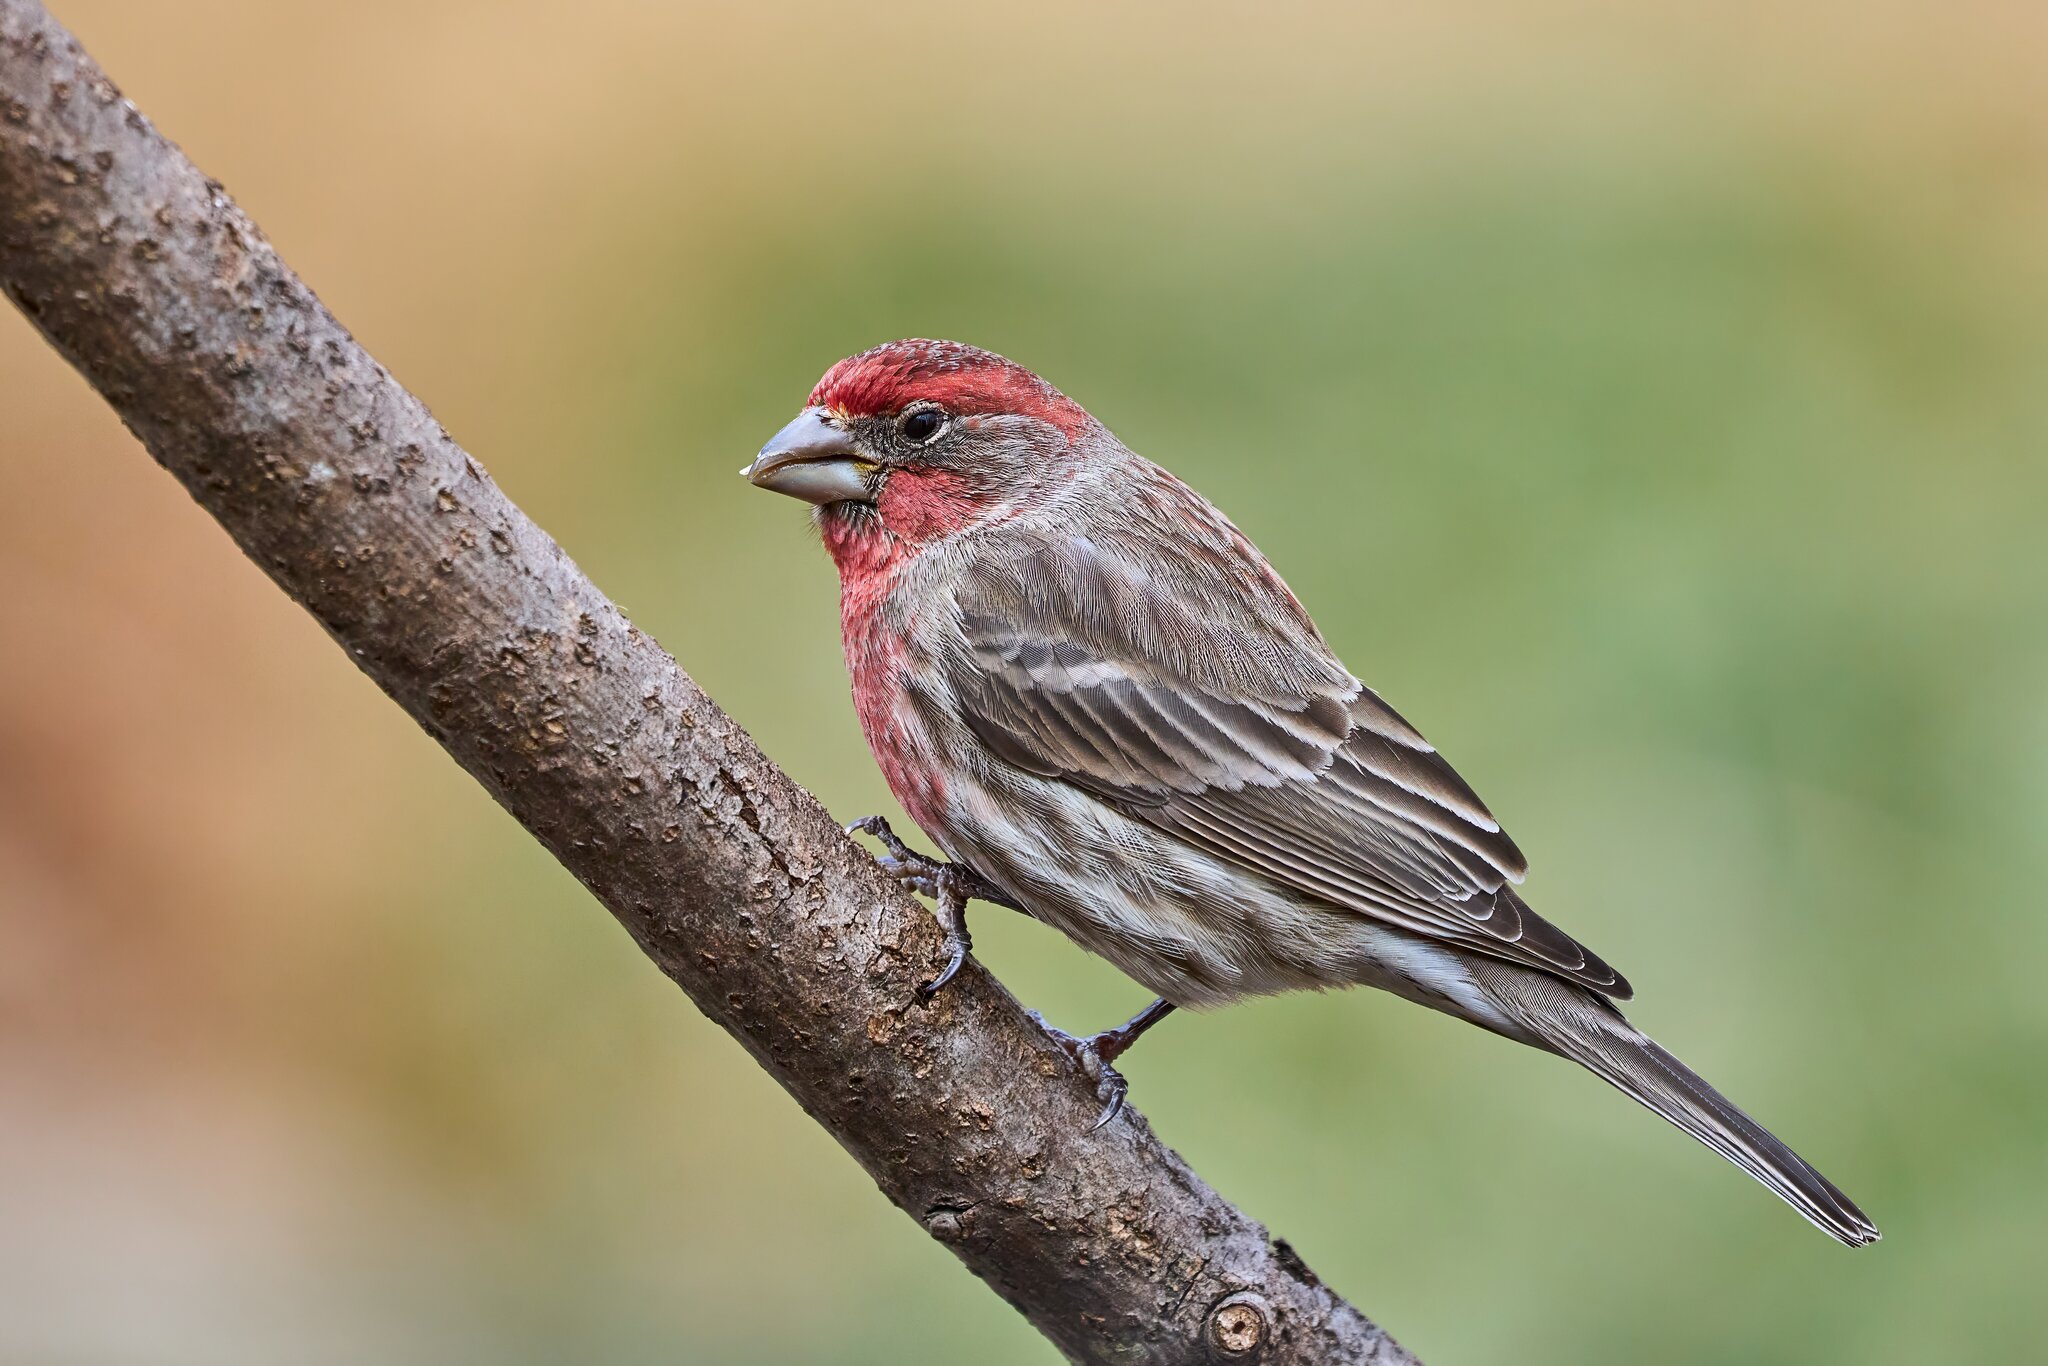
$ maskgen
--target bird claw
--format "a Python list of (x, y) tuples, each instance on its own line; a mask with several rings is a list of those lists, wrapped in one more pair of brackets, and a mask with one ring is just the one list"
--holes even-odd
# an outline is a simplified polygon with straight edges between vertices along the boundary
[(865, 834), (875, 838), (888, 852), (875, 857), (875, 863), (884, 874), (911, 891), (935, 900), (941, 895), (940, 876), (950, 865), (911, 849), (894, 833), (886, 819), (872, 815), (851, 823), (843, 828), (849, 836)]
[(945, 936), (949, 958), (935, 977), (914, 988), (920, 1003), (929, 1003), (961, 970), (972, 948), (965, 917), (965, 906), (979, 883), (967, 869), (917, 853), (896, 836), (885, 818), (871, 815), (844, 826), (847, 835), (866, 834), (876, 839), (889, 852), (876, 858), (877, 867), (901, 885), (935, 901), (937, 916)]
[(887, 856), (876, 860), (890, 875), (899, 877), (911, 875), (933, 879), (942, 865), (938, 860), (914, 851), (894, 832), (886, 818), (879, 816), (869, 816), (852, 821), (843, 828), (848, 836), (865, 834), (877, 840), (887, 851)]
[(896, 835), (884, 817), (870, 816), (852, 822), (843, 827), (848, 836), (866, 834), (880, 842), (887, 852), (874, 860), (884, 873), (911, 890), (935, 900), (942, 895), (942, 875), (950, 875), (962, 900), (981, 900), (1027, 914), (1028, 910), (1010, 894), (989, 881), (966, 864), (946, 862), (913, 850)]
[(955, 932), (949, 929), (947, 936), (949, 955), (946, 963), (935, 977), (917, 986), (916, 993), (920, 1002), (928, 1003), (955, 977), (964, 964), (971, 948), (971, 942), (963, 932)]
[(1102, 1064), (1103, 1078), (1098, 1087), (1098, 1096), (1106, 1086), (1108, 1093), (1103, 1111), (1087, 1132), (1091, 1135), (1100, 1131), (1117, 1118), (1123, 1111), (1129, 1085), (1120, 1072), (1107, 1065)]
[(1127, 1080), (1114, 1067), (1105, 1055), (1104, 1045), (1123, 1042), (1122, 1037), (1116, 1029), (1085, 1038), (1072, 1035), (1051, 1025), (1037, 1011), (1029, 1011), (1029, 1017), (1042, 1029), (1054, 1046), (1096, 1084), (1098, 1097), (1105, 1102), (1102, 1112), (1086, 1132), (1093, 1134), (1103, 1129), (1122, 1113), (1129, 1089)]

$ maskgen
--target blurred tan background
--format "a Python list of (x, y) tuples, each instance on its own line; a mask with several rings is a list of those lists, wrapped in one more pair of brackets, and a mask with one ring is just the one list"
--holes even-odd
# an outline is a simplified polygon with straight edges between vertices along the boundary
[[(148, 114), (237, 196), (335, 311), (617, 599), (837, 813), (891, 810), (845, 699), (831, 573), (795, 509), (732, 474), (837, 356), (896, 335), (955, 336), (1013, 354), (1218, 500), (1268, 550), (1350, 662), (1443, 745), (1533, 856), (1532, 899), (1636, 980), (1637, 1018), (1849, 1187), (1888, 1233), (1868, 1254), (1838, 1249), (1727, 1166), (1566, 1066), (1368, 993), (1262, 1002), (1165, 1026), (1130, 1061), (1135, 1100), (1200, 1170), (1432, 1363), (2004, 1363), (2033, 1357), (2048, 1321), (2037, 1283), (2048, 1198), (2048, 930), (2039, 887), (2048, 768), (2048, 9), (2001, 3), (1032, 6), (59, 0), (55, 7)], [(0, 1359), (10, 1363), (1050, 1361), (1045, 1345), (911, 1224), (197, 511), (20, 318), (0, 316)], [(979, 956), (1025, 1000), (1076, 1031), (1120, 1021), (1144, 994), (1043, 930), (984, 912)]]

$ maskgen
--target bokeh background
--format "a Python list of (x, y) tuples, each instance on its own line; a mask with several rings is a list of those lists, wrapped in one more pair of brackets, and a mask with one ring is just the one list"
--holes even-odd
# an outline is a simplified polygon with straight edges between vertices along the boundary
[[(1130, 1061), (1137, 1102), (1194, 1165), (1432, 1363), (2008, 1363), (2039, 1353), (2048, 1197), (2048, 928), (2039, 889), (2048, 767), (2048, 10), (1996, 0), (1370, 6), (537, 3), (59, 0), (56, 7), (140, 105), (234, 192), (329, 304), (612, 594), (837, 813), (893, 809), (857, 735), (838, 659), (833, 579), (797, 508), (733, 476), (836, 357), (895, 335), (957, 336), (1015, 355), (1219, 501), (1271, 554), (1350, 662), (1446, 747), (1534, 857), (1531, 898), (1633, 976), (1642, 1021), (1863, 1199), (1888, 1240), (1852, 1256), (1702, 1150), (1567, 1066), (1371, 994), (1264, 1001), (1164, 1027)], [(1049, 1349), (912, 1224), (627, 942), (611, 921), (255, 571), (20, 319), (0, 315), (0, 1360), (25, 1363), (1050, 1361)], [(984, 912), (979, 956), (1023, 998), (1073, 1030), (1119, 1021), (1144, 994), (1042, 929)]]

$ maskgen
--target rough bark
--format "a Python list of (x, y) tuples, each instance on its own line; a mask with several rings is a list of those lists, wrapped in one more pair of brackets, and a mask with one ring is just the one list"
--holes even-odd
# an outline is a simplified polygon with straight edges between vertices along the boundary
[(1011, 997), (973, 964), (928, 1007), (913, 992), (943, 953), (931, 915), (877, 873), (869, 857), (531, 522), (414, 398), (358, 347), (230, 199), (124, 99), (72, 37), (31, 0), (0, 0), (0, 281), (10, 298), (260, 568), (316, 617), (349, 655), (608, 907), (641, 948), (856, 1158), (886, 1194), (1076, 1362), (1409, 1362), (1413, 1359), (1157, 1141), (1135, 1110), (1096, 1134), (1094, 1087), (1054, 1049)]

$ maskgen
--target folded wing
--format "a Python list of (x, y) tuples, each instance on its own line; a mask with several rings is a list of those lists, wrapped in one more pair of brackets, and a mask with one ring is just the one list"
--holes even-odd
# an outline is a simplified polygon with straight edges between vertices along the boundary
[(1123, 544), (1074, 532), (1008, 557), (979, 557), (955, 593), (966, 649), (955, 656), (951, 688), (968, 726), (1000, 759), (1038, 776), (1069, 783), (1123, 813), (1332, 905), (1459, 946), (1550, 972), (1613, 998), (1627, 999), (1631, 988), (1610, 966), (1531, 910), (1509, 885), (1526, 871), (1522, 855), (1477, 796), (1421, 735), (1335, 659), (1289, 592), (1235, 531), (1203, 505), (1211, 536), (1169, 561), (1147, 552), (1157, 537)]

